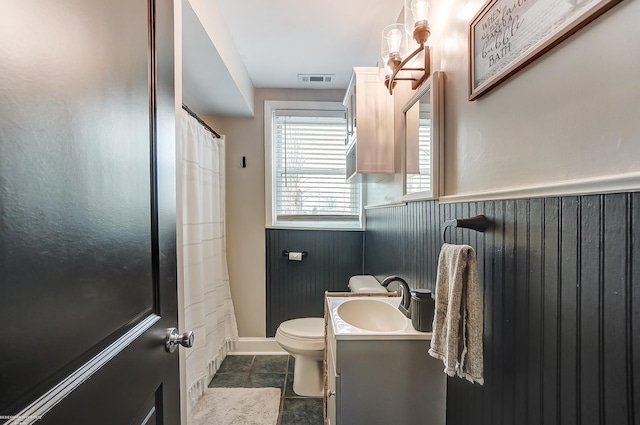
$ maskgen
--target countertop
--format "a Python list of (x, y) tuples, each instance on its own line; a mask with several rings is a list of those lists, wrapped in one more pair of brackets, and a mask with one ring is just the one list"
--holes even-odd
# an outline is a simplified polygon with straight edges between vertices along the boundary
[(410, 319), (404, 317), (406, 324), (403, 329), (396, 331), (370, 331), (353, 326), (346, 322), (339, 316), (338, 311), (339, 306), (345, 302), (353, 300), (365, 299), (378, 300), (389, 304), (397, 308), (401, 300), (401, 297), (389, 297), (385, 296), (381, 297), (372, 296), (360, 297), (356, 296), (344, 297), (336, 297), (328, 295), (326, 298), (329, 323), (327, 325), (331, 327), (332, 332), (336, 339), (341, 339), (346, 340), (350, 339), (371, 340), (414, 340), (418, 339), (425, 340), (431, 340), (432, 332), (421, 332), (414, 329)]

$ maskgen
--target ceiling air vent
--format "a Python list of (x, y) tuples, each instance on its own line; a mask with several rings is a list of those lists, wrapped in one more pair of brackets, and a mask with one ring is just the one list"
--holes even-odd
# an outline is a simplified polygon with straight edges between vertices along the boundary
[(335, 74), (298, 74), (298, 82), (303, 84), (312, 83), (332, 83), (335, 77)]

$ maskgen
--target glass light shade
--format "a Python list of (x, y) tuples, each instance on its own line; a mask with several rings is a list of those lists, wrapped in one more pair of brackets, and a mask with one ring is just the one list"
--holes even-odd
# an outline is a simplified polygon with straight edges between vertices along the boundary
[(400, 62), (407, 52), (407, 38), (402, 24), (391, 24), (384, 28), (382, 32), (381, 49), (381, 57), (386, 59), (387, 61), (391, 58)]
[(387, 42), (390, 53), (395, 53), (399, 54), (401, 45), (402, 37), (403, 36), (401, 31), (397, 29), (392, 29), (387, 35)]
[(426, 21), (427, 19), (427, 15), (429, 7), (429, 2), (426, 0), (412, 0), (411, 5), (411, 9), (413, 16), (415, 22)]
[(416, 25), (416, 23), (426, 21), (428, 20), (428, 12), (430, 4), (429, 0), (405, 0), (404, 8), (405, 28), (408, 35), (412, 36)]
[(383, 77), (388, 76), (390, 77), (393, 73), (394, 69), (389, 65), (388, 56), (381, 56), (378, 60), (379, 76)]

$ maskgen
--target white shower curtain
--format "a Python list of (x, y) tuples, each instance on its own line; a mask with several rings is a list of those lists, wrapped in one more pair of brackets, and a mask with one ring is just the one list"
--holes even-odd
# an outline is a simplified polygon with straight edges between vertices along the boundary
[(190, 413), (238, 336), (237, 327), (230, 291), (225, 245), (225, 138), (216, 138), (184, 110), (182, 120), (182, 194), (183, 248), (185, 329), (195, 331), (195, 342), (193, 348), (186, 350), (186, 379), (188, 395), (188, 415)]

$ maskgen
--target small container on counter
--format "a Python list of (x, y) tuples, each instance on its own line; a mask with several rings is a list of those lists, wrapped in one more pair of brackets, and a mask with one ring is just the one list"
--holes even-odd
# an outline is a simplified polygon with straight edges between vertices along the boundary
[(428, 332), (432, 331), (432, 325), (435, 307), (435, 302), (431, 295), (431, 290), (427, 289), (415, 289), (411, 291), (411, 300), (410, 307), (412, 324), (415, 330), (424, 332)]

